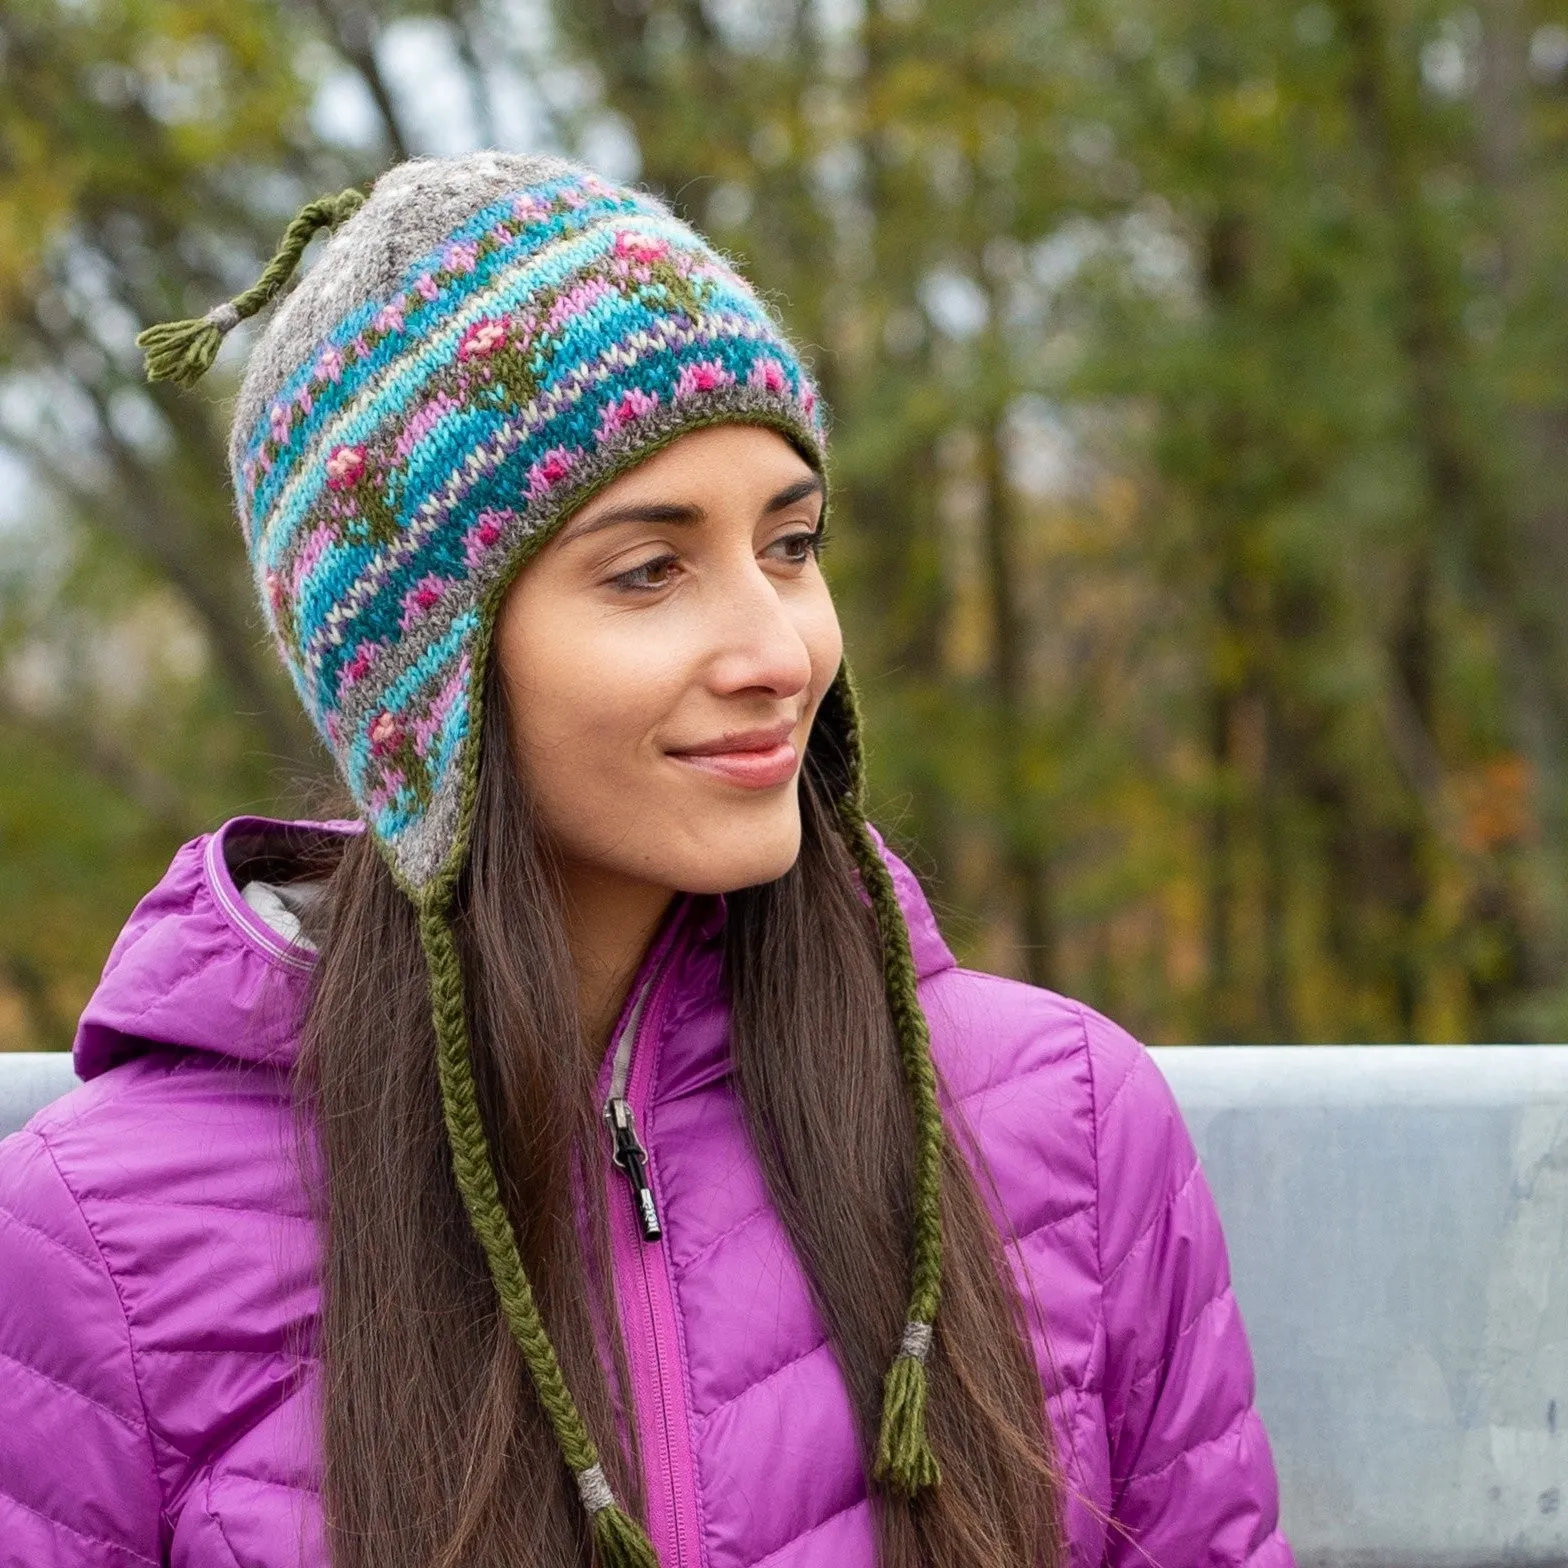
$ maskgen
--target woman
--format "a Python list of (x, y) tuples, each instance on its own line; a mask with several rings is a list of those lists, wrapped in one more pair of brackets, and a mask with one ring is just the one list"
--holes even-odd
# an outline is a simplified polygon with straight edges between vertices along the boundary
[(0, 1532), (7, 1563), (399, 1565), (1025, 1565), (1290, 1563), (1216, 1217), (1178, 1114), (1150, 1058), (1111, 1023), (1051, 993), (956, 968), (915, 881), (864, 820), (861, 743), (834, 610), (818, 565), (828, 501), (824, 420), (811, 380), (772, 315), (726, 262), (658, 202), (566, 162), (489, 154), (400, 164), (373, 187), (307, 207), (259, 287), (202, 319), (144, 333), (151, 374), (194, 380), (231, 326), (275, 296), (318, 227), (336, 232), (258, 339), (238, 398), (230, 454), (241, 525), (271, 634), (350, 791), (351, 818), (286, 824), (240, 818), (187, 846), (127, 923), (80, 1025), (75, 1058), (86, 1083), (3, 1150)]

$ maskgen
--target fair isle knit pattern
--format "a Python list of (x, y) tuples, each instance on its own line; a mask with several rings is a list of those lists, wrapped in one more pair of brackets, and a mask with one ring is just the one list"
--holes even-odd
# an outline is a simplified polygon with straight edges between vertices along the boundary
[[(595, 491), (686, 430), (735, 420), (782, 432), (820, 472), (825, 468), (825, 417), (816, 389), (771, 311), (725, 259), (654, 197), (609, 182), (576, 164), (487, 153), (465, 160), (415, 160), (389, 170), (274, 317), (252, 357), (238, 403), (230, 455), (239, 515), (268, 625), (299, 693), (406, 892), (420, 901), (454, 876), (462, 857), (473, 784), (477, 695), (499, 598), (521, 564)], [(421, 186), (448, 208), (436, 221), (421, 211)], [(454, 197), (464, 209), (446, 222)]]

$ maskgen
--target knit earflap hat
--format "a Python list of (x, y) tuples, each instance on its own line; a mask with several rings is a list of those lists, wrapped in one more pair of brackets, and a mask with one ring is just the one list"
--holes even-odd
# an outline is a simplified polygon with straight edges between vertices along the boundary
[[(468, 846), (477, 775), (480, 696), (499, 602), (518, 571), (573, 512), (610, 481), (688, 430), (729, 422), (763, 425), (786, 436), (827, 483), (825, 410), (776, 317), (727, 261), (658, 200), (565, 160), (486, 152), (460, 158), (410, 160), (383, 173), (367, 197), (353, 189), (304, 207), (256, 287), (196, 319), (144, 331), (149, 377), (192, 383), (212, 364), (225, 333), (281, 292), (317, 229), (333, 230), (324, 253), (273, 314), (250, 356), (233, 415), (229, 454), (238, 515), (267, 623), (303, 703), (331, 751), (396, 882), (417, 908), (429, 973), (444, 1109), (456, 1179), (514, 1336), (588, 1512), (601, 1561), (619, 1568), (655, 1568), (647, 1534), (616, 1502), (545, 1331), (501, 1197), (472, 1078), (463, 978), (450, 918)], [(816, 719), (809, 750), (835, 792), (835, 811), (879, 923), (889, 1003), (917, 1129), (911, 1291), (907, 1325), (888, 1374), (875, 1477), (907, 1496), (940, 1479), (924, 1433), (925, 1369), (940, 1293), (939, 1183), (944, 1132), (907, 930), (889, 873), (866, 821), (858, 712), (847, 670), (841, 670)]]

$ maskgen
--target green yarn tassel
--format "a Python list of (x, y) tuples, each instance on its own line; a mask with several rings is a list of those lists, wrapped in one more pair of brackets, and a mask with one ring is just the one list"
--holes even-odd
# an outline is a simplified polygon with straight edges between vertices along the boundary
[(897, 1355), (885, 1379), (883, 1412), (874, 1475), (878, 1481), (911, 1498), (924, 1488), (938, 1485), (941, 1471), (927, 1440), (924, 1420), (928, 1384), (925, 1362), (922, 1356), (904, 1353)]
[(134, 341), (144, 350), (146, 374), (148, 381), (173, 380), (189, 388), (212, 367), (225, 334), (270, 303), (295, 271), (309, 241), (321, 227), (335, 228), (361, 207), (366, 196), (351, 187), (334, 196), (321, 197), (306, 205), (287, 227), (278, 250), (254, 286), (200, 318), (155, 324), (143, 330)]
[(512, 1225), (502, 1200), (474, 1083), (460, 958), (445, 908), (426, 905), (420, 910), (420, 931), (428, 968), (444, 1116), (456, 1180), (471, 1224), (481, 1244), (510, 1332), (518, 1345), (565, 1462), (574, 1475), (603, 1568), (658, 1568), (657, 1557), (643, 1528), (618, 1505), (599, 1462), (596, 1447), (568, 1389), (521, 1259)]
[(212, 366), (225, 333), (215, 312), (199, 319), (157, 324), (138, 334), (135, 343), (145, 351), (146, 376), (149, 381), (173, 380), (189, 388)]
[(886, 1377), (874, 1478), (909, 1498), (940, 1482), (940, 1469), (927, 1437), (925, 1416), (928, 1382), (926, 1363), (940, 1298), (942, 1241), (940, 1196), (945, 1137), (927, 1021), (918, 999), (916, 971), (906, 925), (889, 870), (868, 831), (858, 778), (854, 790), (838, 804), (840, 824), (875, 913), (883, 950), (885, 987), (915, 1122), (916, 1139), (913, 1196), (913, 1247), (908, 1315), (902, 1343)]
[(600, 1568), (660, 1568), (650, 1540), (641, 1527), (617, 1505), (594, 1512), (591, 1522), (592, 1535)]

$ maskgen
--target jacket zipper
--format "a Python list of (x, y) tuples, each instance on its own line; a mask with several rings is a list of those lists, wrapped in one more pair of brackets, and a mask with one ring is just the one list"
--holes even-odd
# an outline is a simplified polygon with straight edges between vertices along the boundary
[(643, 1463), (648, 1530), (662, 1568), (697, 1568), (700, 1559), (695, 1490), (696, 1483), (675, 1305), (652, 1162), (638, 1135), (639, 1120), (646, 1126), (668, 956), (666, 945), (643, 983), (615, 1043), (604, 1113), (610, 1136), (609, 1225), (618, 1301), (630, 1372), (633, 1411)]
[(625, 1177), (630, 1187), (635, 1214), (644, 1240), (651, 1242), (661, 1240), (662, 1232), (656, 1201), (647, 1177), (647, 1155), (637, 1136), (635, 1114), (626, 1094), (632, 1054), (643, 1010), (655, 979), (656, 974), (644, 982), (616, 1045), (612, 1065), (610, 1092), (604, 1107), (604, 1116), (610, 1129), (612, 1145), (611, 1162)]

